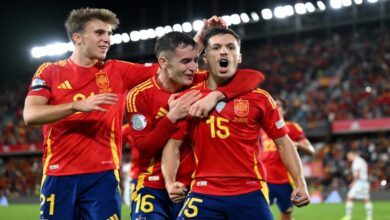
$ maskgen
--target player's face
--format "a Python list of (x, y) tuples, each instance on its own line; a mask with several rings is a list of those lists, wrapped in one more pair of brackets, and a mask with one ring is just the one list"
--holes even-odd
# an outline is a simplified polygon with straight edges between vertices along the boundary
[(102, 21), (98, 20), (92, 20), (87, 23), (85, 27), (84, 32), (80, 33), (80, 37), (76, 43), (76, 47), (78, 45), (80, 49), (82, 54), (91, 59), (103, 59), (105, 58), (110, 46), (110, 38), (112, 34), (112, 30), (110, 25)]
[(235, 74), (238, 65), (241, 61), (240, 47), (236, 39), (233, 35), (229, 34), (224, 34), (222, 35), (216, 35), (210, 38), (205, 53), (205, 61), (208, 65), (208, 69), (211, 74), (217, 78), (222, 79), (222, 80), (231, 78)]
[(194, 79), (195, 73), (198, 68), (198, 54), (196, 50), (191, 46), (187, 46), (183, 48), (177, 47), (172, 55), (167, 58), (167, 72), (170, 80), (177, 84), (184, 86), (192, 85)]

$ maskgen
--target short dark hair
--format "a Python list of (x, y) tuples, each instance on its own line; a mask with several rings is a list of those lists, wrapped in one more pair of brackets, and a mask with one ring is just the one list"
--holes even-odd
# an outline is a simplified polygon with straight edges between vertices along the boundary
[(100, 20), (111, 25), (112, 30), (115, 30), (118, 26), (120, 22), (119, 21), (116, 14), (111, 11), (107, 9), (101, 8), (82, 8), (78, 9), (75, 9), (71, 11), (65, 23), (65, 27), (67, 32), (68, 37), (73, 43), (72, 34), (75, 33), (79, 33), (83, 32), (86, 24), (90, 21), (95, 19)]
[(226, 28), (218, 27), (214, 27), (207, 31), (204, 37), (203, 42), (204, 48), (208, 48), (207, 47), (209, 43), (209, 39), (214, 36), (217, 35), (222, 35), (229, 34), (233, 36), (237, 41), (239, 46), (241, 45), (241, 39), (239, 35), (237, 33), (230, 29)]
[(158, 38), (155, 47), (155, 55), (158, 59), (162, 51), (163, 52), (170, 52), (170, 53), (174, 52), (176, 48), (181, 47), (179, 48), (184, 48), (188, 46), (192, 46), (194, 50), (196, 47), (196, 43), (191, 37), (186, 34), (179, 32), (175, 31), (164, 34), (162, 37)]
[(281, 98), (276, 98), (275, 101), (279, 101), (280, 102), (282, 107), (284, 110), (285, 111), (287, 111), (288, 107), (288, 103), (285, 99)]

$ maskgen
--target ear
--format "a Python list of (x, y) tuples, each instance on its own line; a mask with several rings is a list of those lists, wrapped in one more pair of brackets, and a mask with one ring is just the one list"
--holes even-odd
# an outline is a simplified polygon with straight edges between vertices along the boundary
[(238, 59), (238, 63), (241, 64), (242, 60), (242, 54), (240, 52)]
[(202, 58), (205, 64), (208, 64), (208, 61), (207, 56), (208, 55), (204, 54), (203, 53)]
[(167, 60), (164, 56), (160, 56), (158, 59), (158, 63), (161, 69), (162, 68), (167, 68)]
[(80, 33), (74, 33), (72, 34), (72, 38), (73, 40), (75, 45), (81, 44), (82, 38)]

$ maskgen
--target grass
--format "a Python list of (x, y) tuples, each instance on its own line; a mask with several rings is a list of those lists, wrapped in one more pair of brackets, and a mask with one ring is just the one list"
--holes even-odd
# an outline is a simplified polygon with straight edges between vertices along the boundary
[[(339, 220), (345, 214), (344, 208), (344, 204), (313, 204), (303, 208), (294, 208), (294, 213), (293, 215), (295, 220)], [(0, 207), (0, 219), (5, 220), (35, 220), (39, 219), (39, 204), (12, 204), (7, 207)], [(374, 220), (390, 220), (390, 201), (382, 201), (380, 202), (374, 202)], [(353, 220), (365, 220), (365, 214), (364, 205), (360, 202), (355, 202), (353, 216)], [(124, 206), (122, 210), (122, 220), (129, 220), (129, 208)], [(275, 219), (278, 220), (279, 218), (276, 206), (273, 206), (272, 209), (275, 214)]]

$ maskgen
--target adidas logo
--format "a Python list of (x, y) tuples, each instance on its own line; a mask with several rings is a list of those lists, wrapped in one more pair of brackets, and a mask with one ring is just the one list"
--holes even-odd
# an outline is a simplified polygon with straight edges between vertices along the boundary
[(114, 214), (114, 215), (108, 218), (107, 220), (119, 220), (119, 218), (117, 214)]
[(157, 119), (165, 116), (168, 112), (167, 110), (166, 110), (162, 107), (160, 107), (159, 111), (155, 117), (155, 119)]
[(59, 89), (72, 89), (72, 87), (68, 80), (65, 81), (58, 86), (56, 87)]

